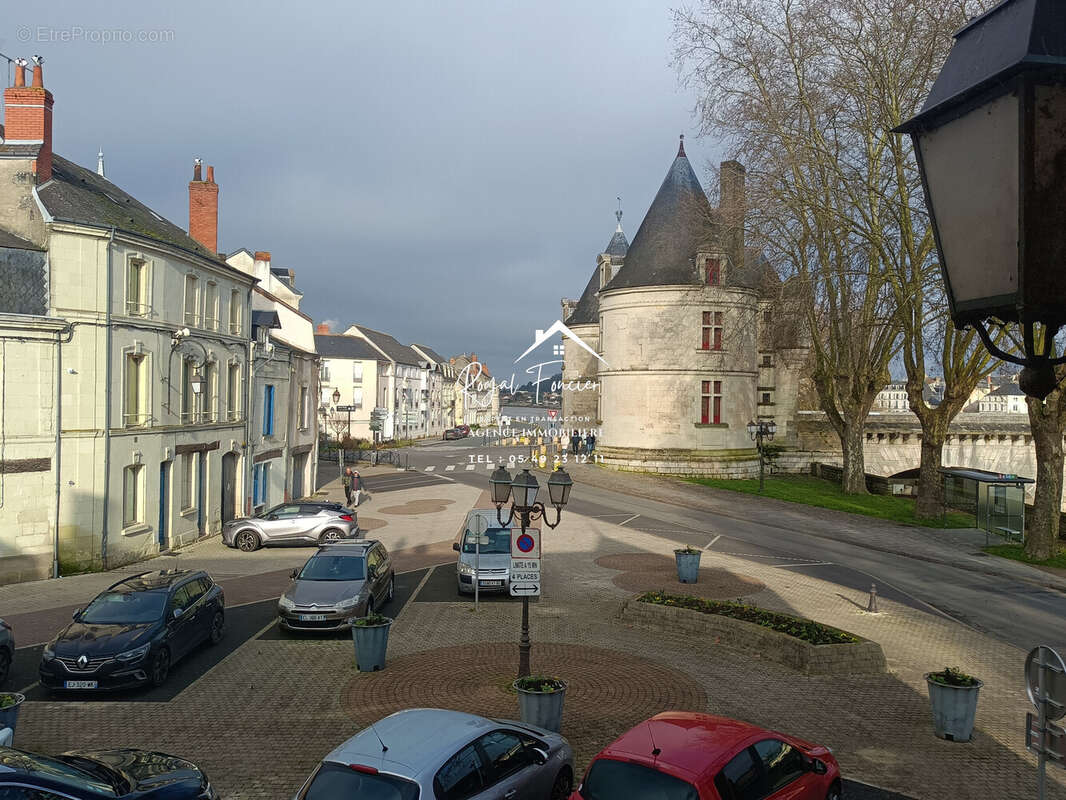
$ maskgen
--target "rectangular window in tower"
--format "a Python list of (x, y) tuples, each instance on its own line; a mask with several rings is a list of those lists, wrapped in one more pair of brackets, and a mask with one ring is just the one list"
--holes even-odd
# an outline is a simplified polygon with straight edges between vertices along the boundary
[(767, 392), (763, 392), (761, 395), (760, 405), (771, 405), (771, 393)]
[(274, 432), (275, 390), (274, 385), (265, 385), (264, 390), (263, 413), (263, 425), (262, 432), (264, 436), (271, 436)]
[(706, 281), (708, 285), (720, 285), (721, 279), (721, 259), (715, 258), (707, 258), (705, 262), (705, 267)]
[(763, 354), (762, 359), (761, 367), (771, 367), (773, 366), (772, 362), (772, 358), (770, 354)]
[(701, 424), (721, 424), (721, 380), (701, 381)]
[(717, 311), (713, 312), (705, 311), (702, 314), (701, 345), (701, 349), (708, 350), (721, 350), (723, 346), (723, 312)]

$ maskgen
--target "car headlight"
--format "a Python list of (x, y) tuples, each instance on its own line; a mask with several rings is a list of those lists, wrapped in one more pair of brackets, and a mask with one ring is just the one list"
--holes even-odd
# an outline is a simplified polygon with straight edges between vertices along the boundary
[(468, 575), (472, 576), (475, 572), (474, 566), (461, 561), (457, 563), (457, 570), (459, 574), (464, 575)]
[(295, 603), (288, 597), (283, 595), (279, 599), (278, 603), (280, 608), (287, 610), (291, 610), (295, 607)]
[(146, 645), (126, 651), (117, 655), (116, 659), (123, 662), (134, 662), (140, 660), (149, 652), (150, 645)]
[(357, 595), (356, 597), (350, 598), (340, 601), (336, 605), (336, 609), (348, 609), (353, 608), (360, 603), (360, 599)]
[(43, 649), (42, 654), (42, 659), (46, 661), (55, 660), (55, 653), (53, 648), (51, 644), (47, 644)]

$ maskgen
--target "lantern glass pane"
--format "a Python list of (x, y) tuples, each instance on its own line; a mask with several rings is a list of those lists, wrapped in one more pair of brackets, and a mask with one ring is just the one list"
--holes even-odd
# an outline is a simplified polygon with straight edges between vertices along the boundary
[(517, 505), (527, 508), (532, 507), (535, 502), (539, 489), (539, 484), (536, 478), (528, 470), (524, 470), (513, 480), (512, 487), (514, 494), (514, 501)]
[(511, 493), (511, 485), (512, 481), (510, 473), (502, 467), (495, 469), (490, 478), (490, 485), (492, 489), (493, 497), (494, 504), (503, 504), (507, 502)]
[(1045, 322), (1060, 322), (1066, 315), (1066, 276), (1063, 271), (1066, 260), (1066, 203), (1062, 197), (1066, 183), (1066, 84), (1036, 84), (1034, 89), (1033, 140), (1034, 144), (1032, 184), (1025, 199), (1025, 256), (1028, 267), (1024, 274), (1025, 306)]
[(552, 505), (558, 507), (565, 506), (568, 501), (570, 490), (572, 486), (572, 480), (567, 472), (560, 467), (552, 473), (548, 481), (549, 496)]
[(1016, 92), (995, 99), (961, 117), (917, 137), (928, 192), (939, 235), (943, 263), (958, 312), (975, 311), (986, 301), (997, 297), (1011, 304), (1018, 289), (1019, 189), (1019, 101)]

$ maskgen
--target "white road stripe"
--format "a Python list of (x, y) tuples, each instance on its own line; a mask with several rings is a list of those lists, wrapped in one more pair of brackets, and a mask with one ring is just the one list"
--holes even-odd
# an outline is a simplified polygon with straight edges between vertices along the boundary
[(398, 472), (404, 472), (405, 470), (406, 469), (402, 467), (399, 467), (395, 470)]
[(621, 526), (625, 525), (640, 516), (640, 514), (635, 514), (621, 522), (617, 524)]
[(454, 464), (450, 464), (445, 467), (445, 471), (452, 471), (456, 468)]
[(435, 466), (431, 465), (432, 466), (427, 466), (424, 471), (427, 472), (431, 472), (435, 470)]
[(834, 562), (826, 562), (822, 562), (790, 563), (770, 565), (770, 566), (779, 568), (808, 567), (822, 565), (832, 565)]
[(721, 537), (721, 535), (716, 535), (705, 547), (706, 550), (710, 550), (713, 546)]
[(476, 465), (474, 464), (468, 464), (464, 467), (467, 471), (471, 471), (475, 469)]

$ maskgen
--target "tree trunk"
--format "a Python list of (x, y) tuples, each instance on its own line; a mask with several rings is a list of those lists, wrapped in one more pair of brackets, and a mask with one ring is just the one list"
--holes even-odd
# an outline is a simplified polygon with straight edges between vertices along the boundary
[(1034, 398), (1027, 398), (1032, 436), (1036, 452), (1037, 470), (1033, 512), (1028, 522), (1025, 550), (1027, 556), (1033, 559), (1044, 560), (1056, 554), (1062, 500), (1064, 459), (1063, 438), (1066, 416), (1063, 412), (1061, 390), (1054, 391), (1044, 402)]
[(840, 436), (843, 456), (842, 491), (846, 494), (867, 494), (865, 475), (864, 445), (865, 437), (865, 415), (861, 415), (857, 420), (845, 416), (843, 430)]
[(944, 498), (943, 477), (939, 471), (942, 464), (942, 455), (945, 437), (941, 432), (926, 431), (922, 436), (919, 474), (915, 514), (918, 519), (928, 519), (941, 516), (944, 508)]

